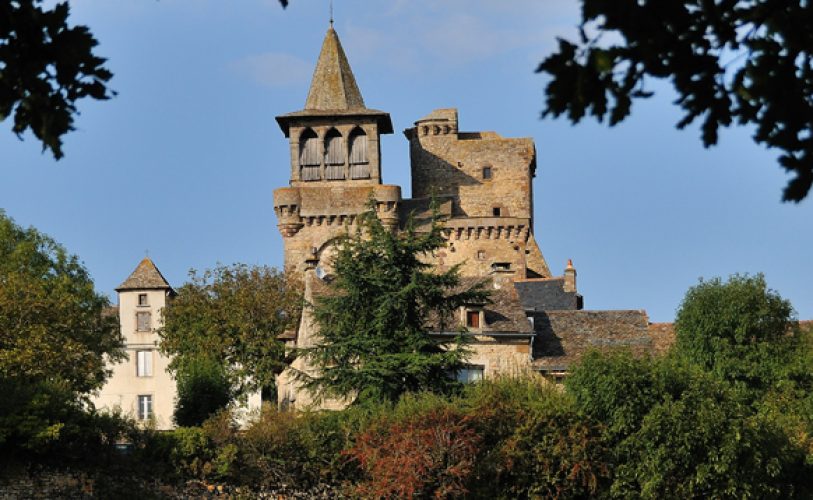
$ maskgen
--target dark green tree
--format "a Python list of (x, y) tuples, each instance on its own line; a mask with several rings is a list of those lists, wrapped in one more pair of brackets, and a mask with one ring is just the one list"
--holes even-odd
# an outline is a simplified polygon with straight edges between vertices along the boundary
[(429, 323), (432, 318), (441, 323), (466, 303), (487, 301), (487, 294), (482, 283), (461, 291), (457, 266), (440, 273), (423, 259), (445, 244), (439, 223), (433, 223), (427, 232), (418, 232), (411, 221), (401, 233), (382, 226), (373, 209), (360, 216), (359, 231), (337, 242), (337, 253), (333, 263), (335, 278), (330, 282), (327, 292), (315, 297), (312, 313), (319, 330), (318, 345), (298, 351), (311, 365), (318, 368), (315, 374), (300, 373), (299, 377), (315, 395), (354, 398), (358, 401), (379, 400), (396, 401), (403, 393), (422, 391), (447, 392), (458, 385), (452, 376), (462, 366), (468, 354), (462, 334), (449, 341), (431, 337)]
[(633, 99), (652, 96), (646, 86), (647, 78), (669, 79), (678, 94), (676, 102), (686, 113), (676, 126), (682, 129), (698, 119), (702, 119), (702, 140), (706, 148), (718, 142), (718, 129), (735, 124), (754, 125), (754, 142), (781, 151), (780, 164), (794, 175), (784, 190), (783, 200), (797, 202), (806, 197), (813, 182), (813, 49), (813, 8), (808, 2), (771, 0), (582, 0), (581, 38), (575, 43), (560, 38), (558, 51), (544, 60), (536, 70), (552, 76), (547, 86), (544, 116), (566, 115), (575, 124), (588, 113), (601, 121), (607, 117), (611, 126), (623, 121), (630, 113)]
[(302, 303), (300, 282), (289, 275), (270, 267), (237, 264), (230, 266), (219, 266), (200, 274), (190, 270), (190, 281), (178, 289), (178, 294), (164, 311), (164, 327), (158, 332), (162, 339), (161, 348), (164, 353), (174, 357), (169, 366), (172, 371), (183, 372), (187, 364), (196, 362), (201, 357), (220, 361), (228, 379), (234, 386), (238, 397), (257, 390), (273, 391), (276, 377), (286, 366), (284, 345), (275, 338), (286, 330), (298, 324)]
[(220, 410), (226, 408), (232, 399), (232, 388), (222, 363), (205, 356), (200, 356), (188, 361), (176, 373), (178, 391), (174, 414), (175, 423), (180, 427), (199, 426), (211, 416)]

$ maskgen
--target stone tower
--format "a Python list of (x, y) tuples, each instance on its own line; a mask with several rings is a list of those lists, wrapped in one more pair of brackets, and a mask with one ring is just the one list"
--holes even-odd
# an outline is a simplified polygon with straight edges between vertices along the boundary
[(381, 135), (394, 132), (389, 114), (366, 107), (336, 32), (331, 25), (326, 33), (303, 110), (279, 116), (275, 118), (290, 143), (290, 186), (274, 190), (274, 208), (279, 222), (278, 226), (284, 240), (286, 269), (304, 270), (318, 263), (326, 264), (326, 254), (333, 239), (346, 231), (348, 226), (355, 224), (356, 216), (366, 210), (370, 199), (374, 199), (381, 219), (394, 228), (398, 223), (397, 211), (401, 196), (399, 186), (383, 185), (379, 140)]

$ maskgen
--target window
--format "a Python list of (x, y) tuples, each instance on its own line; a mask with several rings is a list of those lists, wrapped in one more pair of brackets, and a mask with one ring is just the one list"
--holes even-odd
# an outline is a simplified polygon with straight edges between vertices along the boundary
[(326, 136), (325, 141), (325, 160), (326, 170), (325, 177), (329, 180), (337, 180), (344, 179), (344, 169), (345, 159), (343, 139), (339, 132), (335, 129), (331, 129)]
[(492, 211), (493, 215), (493, 216), (498, 217), (501, 215), (501, 208), (499, 207), (493, 207)]
[(480, 311), (466, 311), (466, 326), (473, 328), (480, 328)]
[(507, 262), (496, 262), (491, 265), (493, 271), (510, 271), (511, 269), (511, 264)]
[(147, 332), (151, 330), (151, 312), (136, 312), (136, 332)]
[(492, 178), (492, 168), (489, 166), (487, 166), (482, 168), (482, 177), (484, 180), (488, 180)]
[(141, 294), (138, 294), (138, 306), (148, 306), (148, 295), (145, 293)]
[(368, 143), (366, 134), (362, 129), (357, 127), (351, 133), (349, 138), (350, 150), (349, 160), (350, 166), (350, 177), (354, 179), (370, 178), (370, 170), (368, 162)]
[(319, 145), (317, 135), (312, 129), (308, 129), (300, 136), (300, 151), (299, 162), (301, 170), (301, 180), (307, 181), (320, 179), (320, 160), (318, 152)]
[(138, 395), (138, 420), (147, 420), (153, 417), (153, 402), (152, 395)]
[(468, 366), (460, 369), (457, 373), (457, 381), (465, 384), (470, 383), (481, 381), (483, 379), (484, 371), (484, 366)]
[(485, 260), (486, 256), (486, 252), (483, 250), (478, 250), (477, 255), (477, 259), (480, 260)]
[(138, 377), (149, 377), (153, 376), (153, 354), (151, 350), (136, 351), (136, 369)]

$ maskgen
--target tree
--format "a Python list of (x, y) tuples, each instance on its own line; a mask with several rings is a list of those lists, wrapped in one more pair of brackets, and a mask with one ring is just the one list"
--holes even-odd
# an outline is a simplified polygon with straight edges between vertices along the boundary
[(646, 90), (647, 77), (669, 78), (679, 96), (676, 102), (686, 113), (677, 125), (680, 130), (701, 117), (703, 145), (708, 147), (717, 143), (719, 128), (735, 124), (755, 126), (753, 140), (759, 144), (782, 151), (778, 163), (795, 175), (784, 190), (783, 200), (798, 202), (806, 197), (813, 182), (813, 44), (813, 10), (808, 3), (772, 0), (582, 0), (581, 38), (578, 44), (560, 38), (558, 51), (544, 60), (536, 70), (552, 77), (546, 88), (545, 116), (565, 115), (576, 124), (588, 113), (601, 121), (607, 117), (611, 126), (623, 121), (630, 113), (633, 99), (650, 97), (652, 93)]
[[(14, 114), (12, 130), (19, 138), (29, 129), (43, 145), (43, 152), (48, 148), (57, 160), (63, 157), (62, 137), (74, 129), (74, 119), (79, 113), (76, 101), (87, 97), (105, 101), (116, 94), (107, 86), (113, 74), (103, 66), (106, 60), (93, 53), (98, 42), (87, 26), (71, 26), (68, 21), (70, 8), (68, 1), (57, 3), (51, 8), (43, 8), (43, 0), (11, 0), (0, 3), (0, 123)], [(279, 0), (283, 7), (287, 6), (288, 0)]]
[(52, 239), (32, 228), (24, 229), (0, 211), (0, 392), (3, 396), (0, 406), (0, 442), (30, 448), (42, 443), (57, 440), (63, 432), (67, 421), (79, 415), (87, 393), (102, 386), (109, 374), (104, 361), (119, 361), (125, 357), (115, 315), (105, 314), (110, 302), (106, 297), (95, 292), (89, 275), (76, 256), (71, 255)]
[(786, 376), (789, 362), (798, 348), (799, 335), (794, 335), (797, 326), (792, 305), (775, 291), (768, 289), (763, 275), (732, 275), (726, 283), (717, 278), (701, 282), (688, 290), (676, 316), (676, 351), (693, 363), (728, 380), (739, 380), (752, 389), (764, 388)]
[(179, 426), (199, 426), (216, 412), (227, 407), (232, 398), (232, 389), (222, 364), (204, 355), (187, 361), (176, 374), (178, 395), (175, 406), (174, 417), (175, 423)]
[(312, 311), (319, 333), (316, 346), (299, 349), (299, 354), (318, 369), (316, 374), (298, 373), (299, 377), (313, 394), (354, 398), (361, 402), (380, 399), (394, 401), (406, 392), (429, 391), (446, 392), (457, 384), (450, 376), (462, 367), (468, 353), (462, 335), (452, 340), (438, 340), (429, 335), (430, 316), (441, 321), (466, 303), (486, 301), (487, 295), (481, 283), (467, 290), (454, 290), (460, 283), (457, 266), (445, 272), (437, 272), (422, 259), (445, 244), (439, 224), (434, 221), (429, 232), (419, 233), (410, 221), (403, 232), (394, 232), (384, 227), (373, 209), (361, 215), (358, 231), (337, 243), (337, 253), (333, 263), (335, 277), (328, 286), (329, 291), (315, 298)]
[(194, 270), (190, 270), (190, 281), (178, 289), (178, 295), (164, 311), (164, 326), (160, 331), (162, 352), (174, 357), (169, 366), (171, 370), (182, 373), (188, 365), (203, 357), (220, 361), (231, 384), (235, 386), (238, 396), (260, 389), (269, 390), (275, 388), (275, 377), (286, 367), (284, 346), (276, 337), (298, 323), (301, 307), (301, 285), (291, 276), (270, 267), (236, 264), (231, 266), (219, 266), (200, 275)]
[(99, 100), (109, 99), (114, 94), (107, 85), (113, 74), (103, 66), (105, 59), (99, 57), (92, 51), (98, 43), (86, 26), (70, 26), (68, 22), (69, 10), (68, 2), (58, 3), (50, 9), (42, 7), (43, 0), (12, 0), (0, 4), (0, 122), (14, 114), (13, 132), (19, 137), (28, 129), (43, 143), (43, 151), (49, 148), (56, 159), (62, 158), (62, 137), (73, 128), (74, 118), (78, 113), (76, 105), (78, 100), (88, 97)]

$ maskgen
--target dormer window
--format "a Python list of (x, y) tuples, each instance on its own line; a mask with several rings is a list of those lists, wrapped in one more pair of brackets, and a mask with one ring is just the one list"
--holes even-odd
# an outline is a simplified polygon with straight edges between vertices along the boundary
[(480, 329), (480, 315), (481, 311), (477, 310), (466, 310), (466, 326), (469, 328)]
[(316, 133), (311, 129), (306, 129), (302, 134), (300, 138), (300, 153), (299, 151), (300, 176), (301, 180), (305, 181), (320, 180), (320, 170), (321, 162), (319, 156), (319, 142)]
[(353, 179), (364, 179), (370, 177), (370, 172), (368, 154), (368, 146), (367, 135), (361, 128), (357, 127), (351, 133), (349, 138), (350, 150), (349, 160), (350, 166), (350, 177)]
[(331, 129), (326, 136), (325, 141), (325, 153), (326, 179), (331, 180), (340, 180), (345, 178), (344, 171), (345, 158), (344, 149), (343, 138), (336, 129)]

